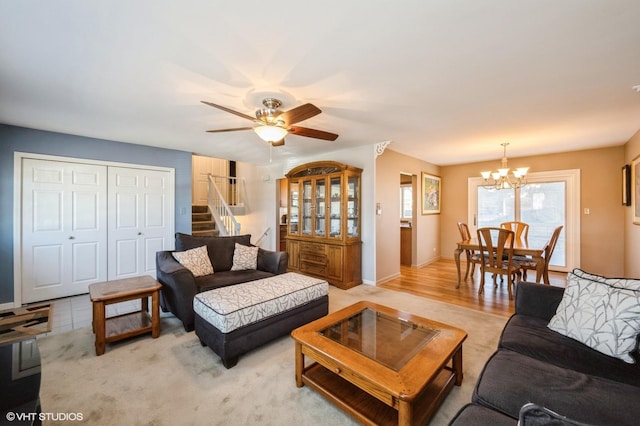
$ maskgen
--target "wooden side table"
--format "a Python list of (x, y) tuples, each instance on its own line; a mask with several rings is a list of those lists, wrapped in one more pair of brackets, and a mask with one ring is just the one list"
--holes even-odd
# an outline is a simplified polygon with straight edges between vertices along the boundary
[[(93, 331), (95, 335), (95, 349), (98, 356), (105, 353), (105, 344), (130, 337), (150, 332), (153, 338), (157, 338), (160, 333), (159, 300), (159, 291), (162, 285), (150, 276), (142, 276), (132, 278), (96, 283), (88, 286), (93, 308)], [(114, 304), (137, 299), (141, 299), (141, 310), (130, 313), (107, 318), (105, 311), (106, 305)], [(151, 312), (149, 312), (148, 297), (152, 298)]]

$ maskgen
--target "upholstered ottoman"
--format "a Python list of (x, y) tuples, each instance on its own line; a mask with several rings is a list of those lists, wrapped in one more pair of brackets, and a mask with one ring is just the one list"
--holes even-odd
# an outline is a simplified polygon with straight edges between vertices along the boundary
[(195, 332), (202, 344), (210, 347), (222, 360), (224, 366), (229, 369), (236, 364), (240, 355), (276, 338), (290, 333), (293, 329), (326, 315), (328, 311), (328, 283), (324, 280), (290, 272), (263, 279), (210, 290), (197, 294), (194, 299), (195, 325)]

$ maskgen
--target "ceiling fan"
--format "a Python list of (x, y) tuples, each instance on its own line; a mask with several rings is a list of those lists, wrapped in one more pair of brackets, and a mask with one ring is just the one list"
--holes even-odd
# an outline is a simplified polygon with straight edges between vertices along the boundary
[(284, 145), (284, 138), (287, 134), (291, 134), (324, 140), (333, 141), (340, 135), (324, 131), (294, 125), (294, 124), (320, 114), (322, 111), (314, 105), (309, 103), (299, 106), (287, 111), (281, 111), (277, 109), (282, 105), (280, 100), (273, 98), (267, 98), (262, 101), (264, 108), (258, 109), (254, 117), (211, 102), (201, 101), (202, 103), (227, 112), (254, 122), (255, 126), (214, 130), (206, 130), (211, 133), (247, 130), (253, 130), (265, 141), (274, 146), (279, 146)]

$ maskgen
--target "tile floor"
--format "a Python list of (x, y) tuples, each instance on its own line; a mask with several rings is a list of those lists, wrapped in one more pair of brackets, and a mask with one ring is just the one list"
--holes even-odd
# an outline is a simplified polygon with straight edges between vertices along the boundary
[[(44, 302), (34, 303), (34, 306), (45, 303), (49, 303), (53, 305), (52, 331), (46, 334), (55, 334), (85, 327), (91, 327), (92, 319), (92, 304), (88, 294), (81, 295)], [(106, 315), (109, 317), (136, 311), (140, 311), (140, 299), (105, 306), (106, 308)], [(151, 305), (149, 300), (149, 306)]]

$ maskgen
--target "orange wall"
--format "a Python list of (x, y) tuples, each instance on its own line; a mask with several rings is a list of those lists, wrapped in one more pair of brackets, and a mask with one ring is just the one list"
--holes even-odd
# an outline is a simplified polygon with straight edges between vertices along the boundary
[(419, 267), (438, 259), (440, 255), (440, 215), (420, 215), (420, 204), (421, 172), (427, 172), (434, 175), (440, 175), (440, 168), (430, 163), (398, 153), (387, 148), (376, 160), (375, 187), (375, 202), (381, 204), (382, 210), (382, 215), (375, 215), (376, 241), (376, 283), (383, 282), (400, 274), (400, 173), (412, 174), (417, 178), (416, 193), (414, 193), (417, 209), (412, 219), (413, 231), (413, 249), (412, 264)]
[[(531, 173), (555, 170), (581, 169), (581, 200), (580, 213), (585, 207), (590, 209), (590, 215), (581, 214), (580, 245), (581, 254), (580, 265), (583, 269), (594, 273), (613, 276), (622, 276), (632, 262), (628, 256), (625, 263), (625, 224), (629, 222), (630, 208), (621, 205), (621, 168), (625, 163), (625, 146), (621, 146), (521, 158), (509, 158), (509, 165), (512, 169), (529, 165)], [(469, 177), (478, 177), (480, 171), (496, 169), (499, 164), (499, 158), (493, 161), (441, 167), (442, 185), (442, 208), (440, 223), (442, 257), (452, 259), (459, 236), (456, 224), (459, 221), (467, 222), (467, 186)], [(640, 226), (635, 226), (639, 229), (634, 229), (633, 252), (638, 253), (640, 248)], [(640, 137), (637, 133), (633, 140), (636, 155), (640, 154)], [(640, 264), (635, 271), (635, 276), (639, 276)], [(631, 163), (627, 157), (626, 162)]]
[[(624, 270), (624, 276), (640, 278), (640, 262), (638, 261), (640, 250), (640, 225), (633, 224), (633, 207), (629, 207), (625, 209), (624, 223), (625, 233), (625, 247)], [(631, 164), (634, 158), (640, 156), (640, 129), (630, 140), (625, 146), (624, 160), (626, 164)], [(636, 197), (635, 202), (640, 202), (637, 198), (636, 193), (632, 195), (632, 199)], [(636, 182), (640, 183), (637, 177)], [(634, 187), (632, 182), (632, 188)]]

